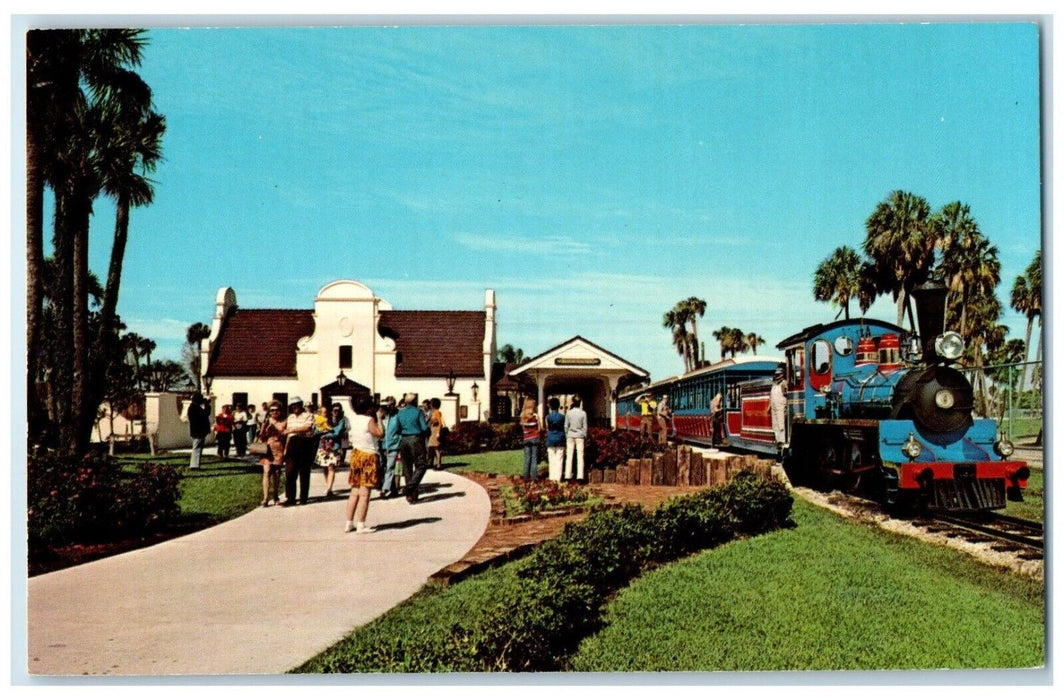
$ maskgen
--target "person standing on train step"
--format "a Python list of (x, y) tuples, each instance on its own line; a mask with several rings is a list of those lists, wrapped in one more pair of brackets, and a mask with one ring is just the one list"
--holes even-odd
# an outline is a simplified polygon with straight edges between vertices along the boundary
[(786, 411), (785, 374), (783, 368), (779, 367), (775, 373), (769, 396), (769, 413), (776, 446), (781, 455), (786, 443)]
[(723, 442), (723, 402), (722, 395), (719, 391), (713, 398), (710, 405), (711, 417), (711, 444), (715, 447)]
[(641, 396), (637, 401), (640, 407), (641, 418), (640, 429), (640, 437), (652, 438), (654, 414), (656, 413), (657, 405), (649, 393)]
[(669, 434), (672, 418), (672, 411), (669, 405), (667, 395), (663, 395), (657, 406), (657, 420), (659, 432), (659, 443), (663, 445), (667, 443), (667, 439)]

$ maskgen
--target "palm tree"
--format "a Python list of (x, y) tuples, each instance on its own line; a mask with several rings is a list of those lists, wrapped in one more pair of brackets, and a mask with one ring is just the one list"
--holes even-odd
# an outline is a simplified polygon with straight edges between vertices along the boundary
[(723, 361), (726, 357), (726, 355), (730, 348), (731, 340), (733, 337), (733, 329), (727, 326), (722, 326), (722, 327), (712, 332), (713, 337), (718, 341), (721, 351), (721, 360)]
[(692, 296), (681, 303), (688, 313), (688, 318), (691, 324), (691, 331), (689, 340), (692, 351), (692, 369), (697, 368), (702, 362), (703, 358), (700, 356), (697, 323), (698, 319), (704, 316), (707, 304), (705, 300)]
[[(1012, 288), (1010, 304), (1012, 308), (1026, 316), (1027, 320), (1026, 335), (1024, 343), (1025, 353), (1029, 353), (1030, 343), (1035, 317), (1041, 327), (1042, 303), (1042, 252), (1040, 248), (1026, 269), (1025, 274), (1017, 277)], [(1027, 365), (1024, 365), (1020, 385), (1021, 389), (1026, 386), (1027, 370)], [(1036, 360), (1041, 360), (1042, 341), (1040, 332)]]
[(195, 387), (199, 388), (201, 381), (201, 341), (210, 336), (210, 328), (202, 322), (197, 322), (190, 325), (186, 332), (186, 345), (181, 352)]
[(821, 262), (814, 274), (814, 298), (818, 301), (826, 301), (840, 307), (840, 314), (844, 314), (846, 319), (850, 319), (849, 308), (850, 299), (860, 295), (860, 271), (861, 261), (856, 251), (848, 246), (843, 246), (838, 248), (827, 258)]
[[(111, 109), (122, 104), (127, 113), (148, 109), (151, 94), (141, 79), (125, 67), (138, 65), (144, 41), (141, 30), (119, 29), (78, 30), (35, 30), (27, 34), (27, 284), (27, 340), (32, 348), (39, 346), (43, 308), (43, 191), (49, 185), (55, 194), (55, 223), (54, 242), (57, 278), (52, 281), (52, 304), (56, 306), (55, 329), (60, 341), (55, 349), (57, 382), (69, 388), (57, 405), (60, 448), (68, 453), (79, 452), (87, 442), (96, 407), (90, 389), (88, 321), (88, 240), (92, 203), (101, 188), (100, 170), (101, 155), (112, 145)], [(29, 381), (36, 381), (37, 358), (32, 354), (27, 369)], [(34, 437), (35, 392), (30, 392), (31, 441)]]
[(746, 333), (745, 340), (751, 353), (756, 355), (758, 346), (765, 344), (765, 340), (755, 332)]
[(899, 190), (891, 193), (886, 200), (878, 205), (866, 222), (866, 236), (863, 246), (864, 252), (873, 261), (877, 294), (891, 292), (898, 304), (897, 324), (901, 325), (907, 310), (911, 326), (915, 328), (909, 299), (913, 288), (926, 280), (934, 260), (935, 237), (932, 230), (930, 207), (924, 198)]
[(663, 315), (663, 327), (672, 331), (672, 341), (678, 353), (682, 358), (684, 363), (684, 371), (687, 372), (693, 369), (691, 346), (692, 342), (691, 335), (687, 328), (690, 312), (683, 302), (678, 302), (672, 309)]
[(733, 359), (737, 353), (744, 353), (749, 350), (749, 346), (746, 335), (740, 328), (731, 328), (729, 333), (728, 344), (730, 353)]
[(969, 208), (958, 201), (945, 206), (940, 214), (935, 217), (934, 226), (942, 256), (938, 271), (948, 288), (948, 295), (958, 295), (960, 302), (959, 328), (962, 336), (966, 338), (967, 328), (966, 310), (969, 296), (973, 294), (992, 295), (1000, 279), (1000, 265), (997, 255), (997, 250), (980, 231), (976, 222), (970, 215)]

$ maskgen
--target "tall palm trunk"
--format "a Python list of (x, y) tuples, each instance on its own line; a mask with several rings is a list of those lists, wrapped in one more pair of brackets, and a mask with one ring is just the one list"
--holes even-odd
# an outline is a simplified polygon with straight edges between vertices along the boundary
[(1034, 316), (1029, 316), (1027, 322), (1024, 349), (1024, 356), (1025, 362), (1021, 371), (1020, 387), (1021, 391), (1027, 388), (1028, 365), (1027, 362), (1030, 357), (1030, 343), (1034, 321)]
[(96, 407), (88, 405), (88, 297), (88, 281), (89, 277), (88, 252), (89, 223), (91, 212), (91, 200), (79, 191), (73, 224), (73, 298), (72, 321), (73, 374), (70, 388), (72, 409), (72, 418), (75, 430), (73, 439), (67, 446), (72, 454), (81, 454), (88, 445), (91, 435), (91, 428), (95, 418)]
[(71, 231), (71, 194), (61, 191), (56, 197), (55, 229), (54, 246), (55, 278), (50, 281), (50, 298), (55, 311), (53, 344), (51, 349), (52, 363), (49, 376), (49, 388), (53, 410), (50, 418), (57, 435), (57, 441), (61, 450), (76, 445), (76, 431), (72, 420), (73, 406), (71, 399), (72, 374), (74, 365), (72, 344), (74, 293), (73, 287), (74, 243)]
[(44, 183), (40, 165), (41, 153), (38, 130), (33, 127), (35, 116), (28, 107), (27, 154), (27, 260), (26, 264), (27, 292), (26, 312), (27, 322), (27, 365), (26, 369), (27, 413), (31, 436), (39, 435), (41, 419), (41, 408), (36, 389), (39, 370), (38, 356), (43, 310), (43, 217)]

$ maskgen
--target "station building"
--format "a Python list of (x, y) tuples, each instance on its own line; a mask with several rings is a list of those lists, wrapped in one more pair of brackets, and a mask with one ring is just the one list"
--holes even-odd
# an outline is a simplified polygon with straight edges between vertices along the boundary
[(216, 407), (223, 403), (256, 405), (278, 399), (284, 406), (297, 395), (307, 404), (341, 403), (349, 413), (360, 396), (400, 398), (407, 391), (419, 394), (419, 401), (435, 397), (441, 399), (444, 416), (450, 426), (462, 420), (479, 420), (491, 415), (490, 381), (496, 349), (495, 291), (486, 290), (481, 311), (398, 311), (363, 284), (352, 280), (337, 280), (319, 289), (311, 309), (246, 309), (239, 306), (235, 289), (226, 286), (217, 292), (209, 336), (201, 342), (202, 392), (215, 397)]
[(260, 405), (276, 399), (285, 405), (296, 395), (307, 404), (341, 403), (349, 413), (360, 396), (380, 398), (415, 392), (420, 400), (439, 397), (447, 426), (465, 421), (512, 420), (526, 395), (536, 399), (542, 415), (549, 397), (580, 396), (594, 425), (616, 425), (616, 397), (621, 388), (648, 380), (648, 372), (578, 335), (514, 367), (496, 363), (496, 292), (486, 289), (482, 308), (474, 311), (397, 310), (357, 280), (336, 280), (320, 288), (310, 309), (247, 309), (239, 307), (235, 289), (226, 286), (217, 292), (209, 336), (201, 342), (202, 392), (213, 397), (216, 410), (222, 404)]

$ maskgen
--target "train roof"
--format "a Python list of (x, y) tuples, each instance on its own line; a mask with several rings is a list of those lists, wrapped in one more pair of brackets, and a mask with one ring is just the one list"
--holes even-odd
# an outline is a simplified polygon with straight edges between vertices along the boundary
[(624, 396), (639, 395), (643, 393), (650, 393), (654, 394), (656, 389), (670, 385), (680, 380), (712, 374), (734, 369), (741, 370), (759, 370), (774, 371), (776, 367), (783, 363), (783, 359), (772, 356), (753, 355), (739, 358), (729, 358), (682, 375), (678, 375), (657, 381), (647, 385), (630, 389), (620, 394)]
[(822, 335), (827, 332), (846, 326), (874, 326), (881, 327), (886, 330), (895, 332), (900, 335), (907, 332), (904, 328), (891, 323), (874, 319), (860, 318), (858, 319), (844, 319), (825, 324), (817, 324), (810, 326), (795, 334), (779, 342), (776, 347), (782, 349), (804, 341), (812, 337)]

